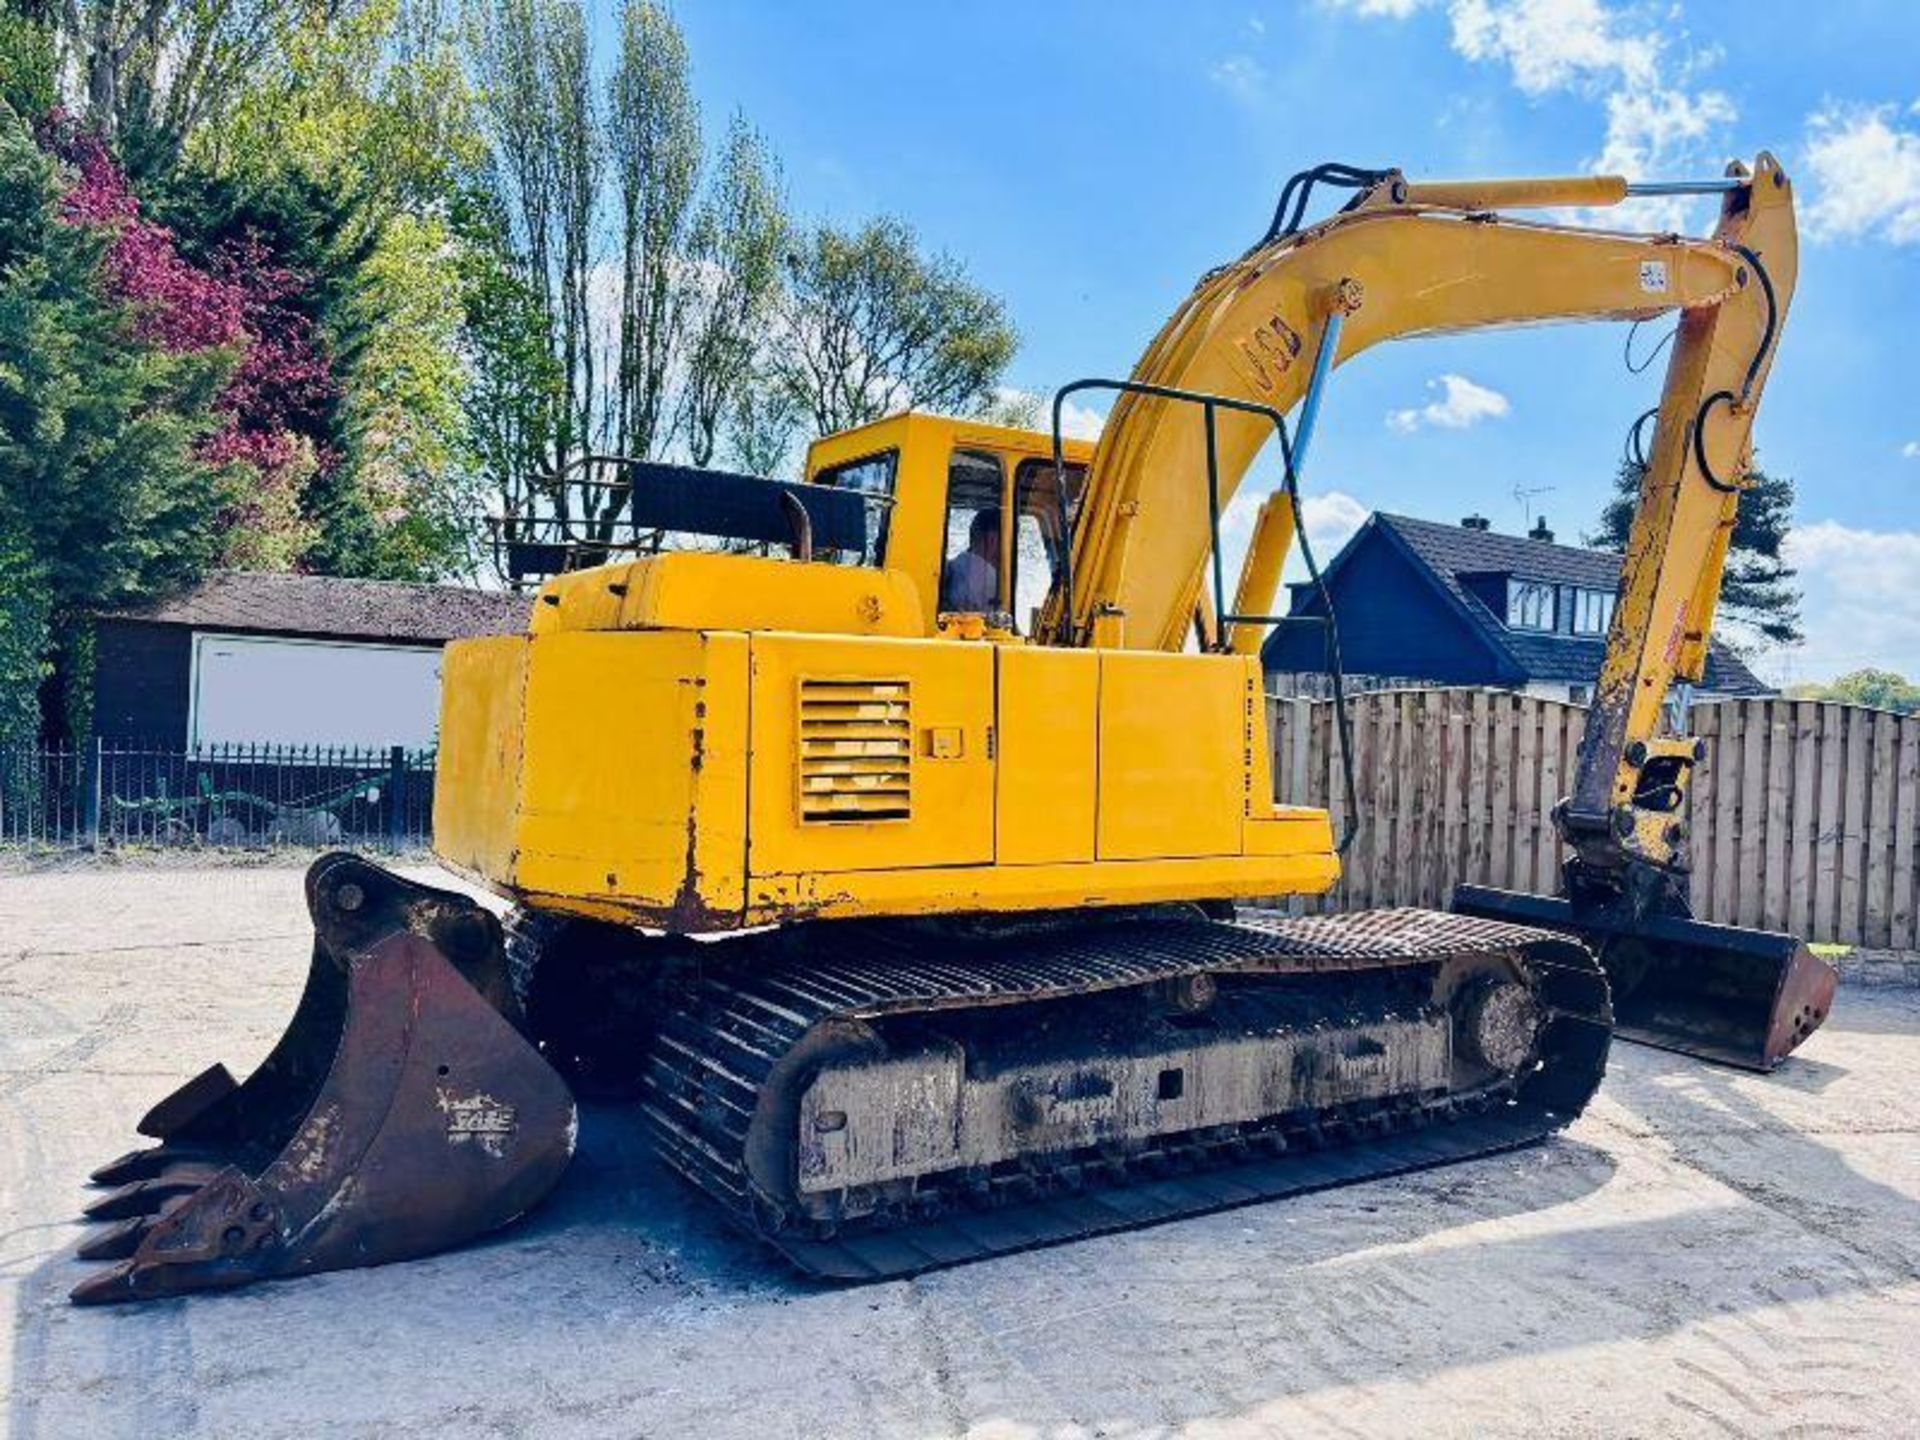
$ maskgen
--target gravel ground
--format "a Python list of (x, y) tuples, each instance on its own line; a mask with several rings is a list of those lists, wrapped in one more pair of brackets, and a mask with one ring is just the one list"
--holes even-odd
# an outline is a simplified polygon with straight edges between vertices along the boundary
[(265, 1053), (296, 999), (308, 945), (297, 870), (78, 870), (0, 878), (0, 1415), (14, 1435), (421, 1433), (742, 1437), (841, 1435), (1729, 1435), (1917, 1433), (1920, 1400), (1920, 991), (1843, 989), (1834, 1018), (1801, 1055), (1766, 1080), (1621, 1045), (1600, 1098), (1566, 1136), (1519, 1154), (882, 1285), (834, 1292), (797, 1283), (734, 1237), (647, 1158), (629, 1117), (615, 1108), (585, 1114), (582, 1154), (548, 1205), (502, 1237), (453, 1255), (133, 1309), (80, 1311), (67, 1305), (85, 1170), (127, 1147), (144, 1105), (215, 1057), (242, 1071)]

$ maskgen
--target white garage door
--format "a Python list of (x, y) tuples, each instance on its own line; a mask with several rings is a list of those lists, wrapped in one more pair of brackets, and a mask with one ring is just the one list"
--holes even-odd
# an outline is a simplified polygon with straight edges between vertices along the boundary
[(206, 634), (194, 637), (190, 740), (201, 745), (256, 744), (387, 747), (431, 747), (437, 732), (441, 651), (429, 648)]

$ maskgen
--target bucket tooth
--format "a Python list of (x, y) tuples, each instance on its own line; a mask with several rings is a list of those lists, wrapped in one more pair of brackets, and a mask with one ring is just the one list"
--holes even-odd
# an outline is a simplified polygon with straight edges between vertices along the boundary
[(1608, 979), (1619, 1037), (1747, 1069), (1771, 1071), (1803, 1043), (1829, 1015), (1837, 981), (1835, 969), (1791, 935), (1702, 922), (1683, 914), (1656, 911), (1635, 917), (1614, 906), (1578, 905), (1568, 899), (1464, 885), (1455, 889), (1454, 911), (1559, 930), (1580, 939), (1598, 955)]
[(153, 1216), (139, 1216), (114, 1223), (97, 1232), (75, 1250), (76, 1258), (86, 1261), (120, 1260), (132, 1256), (152, 1226)]
[(556, 1184), (572, 1153), (577, 1119), (569, 1090), (519, 1031), (497, 921), (466, 898), (413, 884), (348, 855), (319, 860), (308, 874), (308, 897), (316, 927), (315, 956), (295, 1018), (266, 1062), (241, 1084), (216, 1066), (171, 1095), (147, 1117), (164, 1143), (101, 1167), (105, 1175), (151, 1172), (89, 1206), (93, 1219), (134, 1217), (86, 1242), (80, 1257), (120, 1262), (83, 1280), (71, 1294), (77, 1304), (114, 1303), (230, 1287), (263, 1278), (381, 1263), (441, 1250), (509, 1222), (537, 1203)]
[(83, 1208), (85, 1218), (92, 1221), (119, 1220), (156, 1213), (169, 1200), (192, 1193), (218, 1173), (221, 1167), (198, 1164), (176, 1166), (161, 1175), (127, 1184), (98, 1198)]
[(89, 1182), (95, 1185), (118, 1187), (135, 1181), (152, 1178), (172, 1162), (173, 1157), (165, 1145), (155, 1145), (133, 1149), (94, 1169), (89, 1176)]
[(193, 1123), (240, 1088), (224, 1064), (217, 1062), (188, 1081), (149, 1109), (136, 1126), (137, 1133), (163, 1141), (191, 1128)]

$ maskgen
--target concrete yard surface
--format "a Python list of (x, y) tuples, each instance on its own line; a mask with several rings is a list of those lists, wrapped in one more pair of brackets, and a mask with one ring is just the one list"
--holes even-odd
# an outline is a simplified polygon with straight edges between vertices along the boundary
[(86, 1171), (137, 1142), (131, 1126), (150, 1102), (216, 1058), (244, 1074), (292, 1014), (310, 943), (297, 870), (95, 868), (0, 877), (0, 1422), (12, 1436), (329, 1435), (915, 1436), (1548, 1435), (1920, 1434), (1920, 991), (1843, 987), (1829, 1026), (1773, 1077), (1752, 1076), (1620, 1044), (1597, 1102), (1563, 1137), (1515, 1154), (870, 1287), (835, 1290), (804, 1284), (732, 1232), (647, 1156), (629, 1111), (589, 1107), (579, 1157), (551, 1201), (521, 1225), (455, 1254), (131, 1308), (81, 1310), (68, 1306)]

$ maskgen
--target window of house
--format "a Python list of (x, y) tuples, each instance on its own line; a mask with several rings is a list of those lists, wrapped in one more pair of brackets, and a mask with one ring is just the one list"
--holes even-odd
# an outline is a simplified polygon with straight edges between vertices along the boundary
[(1585, 684), (1570, 684), (1568, 698), (1571, 703), (1578, 705), (1586, 705), (1591, 703), (1593, 692), (1593, 686)]
[(1571, 629), (1576, 635), (1602, 635), (1606, 633), (1613, 613), (1615, 597), (1612, 592), (1589, 589), (1578, 589), (1570, 591), (1572, 604)]
[(1507, 624), (1510, 628), (1549, 631), (1555, 629), (1556, 615), (1556, 588), (1550, 584), (1513, 579), (1508, 582)]
[(939, 609), (944, 613), (958, 612), (993, 613), (1002, 609), (1000, 580), (1003, 470), (998, 456), (985, 451), (955, 450), (949, 464), (946, 534), (941, 575)]
[(820, 557), (841, 563), (877, 567), (883, 563), (894, 498), (898, 453), (890, 450), (823, 470), (813, 477), (814, 483), (859, 492), (866, 500), (865, 540), (862, 551), (836, 550)]
[(1063, 529), (1059, 489), (1052, 460), (1028, 459), (1018, 465), (1015, 483), (1017, 525), (1013, 558), (1012, 611), (1017, 628), (1024, 634), (1033, 634), (1039, 614), (1066, 567), (1072, 520), (1078, 509), (1086, 473), (1083, 465), (1067, 465), (1062, 468), (1067, 504), (1067, 528)]

